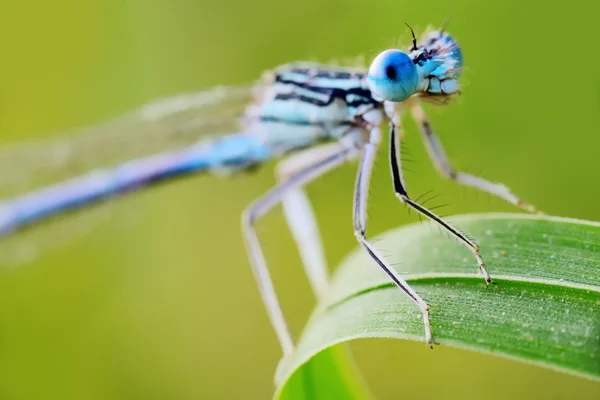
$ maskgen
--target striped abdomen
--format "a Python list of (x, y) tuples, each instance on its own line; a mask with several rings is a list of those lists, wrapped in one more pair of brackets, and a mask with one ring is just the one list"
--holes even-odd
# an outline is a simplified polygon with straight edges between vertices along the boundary
[(4, 235), (40, 220), (124, 193), (165, 181), (206, 170), (226, 168), (239, 169), (270, 159), (273, 155), (271, 149), (265, 147), (255, 136), (246, 134), (234, 134), (212, 141), (202, 143), (179, 150), (159, 154), (129, 161), (116, 166), (97, 170), (67, 180), (0, 203), (0, 236)]

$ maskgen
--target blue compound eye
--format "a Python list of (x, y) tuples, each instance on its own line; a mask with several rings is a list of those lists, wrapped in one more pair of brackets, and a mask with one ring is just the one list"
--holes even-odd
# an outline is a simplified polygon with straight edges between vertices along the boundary
[(378, 55), (372, 63), (369, 69), (367, 77), (367, 82), (372, 94), (387, 101), (396, 102), (400, 102), (405, 100), (415, 93), (418, 82), (418, 75), (416, 67), (410, 57), (404, 52), (397, 50), (386, 50)]

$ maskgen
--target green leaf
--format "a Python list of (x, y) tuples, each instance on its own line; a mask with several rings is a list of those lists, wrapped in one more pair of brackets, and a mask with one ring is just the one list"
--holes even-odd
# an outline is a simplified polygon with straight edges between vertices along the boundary
[(336, 346), (324, 350), (316, 354), (313, 358), (294, 374), (292, 378), (288, 381), (284, 393), (280, 396), (280, 400), (296, 400), (300, 399), (321, 400), (341, 399), (348, 400), (365, 400), (371, 398), (368, 389), (350, 355), (347, 348), (343, 346)]
[[(600, 380), (600, 223), (561, 218), (510, 214), (486, 214), (455, 217), (450, 220), (474, 237), (480, 245), (482, 255), (498, 285), (487, 288), (477, 269), (473, 255), (455, 240), (442, 234), (433, 223), (413, 225), (388, 232), (375, 240), (377, 248), (385, 252), (387, 259), (430, 304), (434, 338), (439, 344), (473, 350), (510, 358), (594, 380)], [(342, 264), (333, 278), (327, 298), (315, 311), (302, 335), (295, 354), (281, 365), (277, 377), (277, 398), (319, 398), (308, 395), (297, 395), (298, 382), (319, 368), (320, 363), (336, 364), (330, 346), (359, 338), (394, 338), (424, 341), (422, 319), (417, 308), (399, 289), (395, 287), (362, 250), (356, 249)], [(330, 371), (305, 381), (303, 385), (314, 384), (316, 389), (342, 375), (347, 382), (349, 374)], [(343, 370), (343, 359), (350, 356), (335, 348), (340, 359), (337, 363)], [(351, 373), (360, 381), (357, 370)], [(305, 386), (302, 393), (311, 393)]]

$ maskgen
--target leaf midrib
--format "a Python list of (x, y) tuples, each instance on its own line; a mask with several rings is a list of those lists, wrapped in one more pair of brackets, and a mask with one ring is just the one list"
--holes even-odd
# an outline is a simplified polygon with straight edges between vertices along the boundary
[[(495, 275), (494, 279), (500, 286), (506, 282), (512, 281), (530, 283), (552, 287), (561, 288), (568, 288), (578, 290), (585, 290), (600, 293), (600, 287), (589, 285), (585, 285), (563, 281), (540, 279), (536, 279), (518, 276), (506, 275)], [(458, 273), (442, 274), (435, 273), (433, 274), (409, 274), (405, 279), (407, 283), (411, 283), (432, 284), (440, 280), (459, 280), (474, 281), (483, 279), (480, 276), (472, 274), (462, 274)], [(331, 303), (326, 304), (325, 309), (333, 308), (349, 300), (374, 291), (396, 287), (392, 281), (388, 283), (383, 283), (362, 289), (348, 296), (338, 299)]]

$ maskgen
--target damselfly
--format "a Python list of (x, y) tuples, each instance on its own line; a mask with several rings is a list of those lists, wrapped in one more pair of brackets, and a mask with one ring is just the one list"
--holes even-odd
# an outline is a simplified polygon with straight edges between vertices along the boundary
[[(389, 157), (394, 191), (401, 202), (437, 223), (470, 249), (487, 284), (493, 282), (475, 243), (455, 227), (409, 197), (403, 177), (400, 157), (401, 113), (408, 108), (418, 124), (431, 158), (442, 175), (458, 182), (493, 194), (528, 211), (536, 209), (519, 200), (507, 187), (453, 169), (421, 106), (422, 101), (444, 104), (459, 92), (458, 78), (464, 61), (458, 43), (442, 28), (430, 32), (418, 43), (412, 30), (412, 44), (408, 51), (387, 50), (378, 55), (367, 70), (306, 63), (284, 65), (266, 74), (260, 82), (250, 87), (223, 87), (180, 96), (146, 106), (120, 119), (90, 128), (77, 138), (27, 148), (0, 152), (1, 180), (18, 179), (19, 171), (12, 171), (10, 165), (16, 159), (25, 157), (30, 169), (43, 173), (49, 163), (62, 172), (62, 182), (44, 185), (30, 192), (18, 194), (0, 203), (0, 236), (6, 236), (54, 216), (132, 191), (193, 173), (247, 170), (270, 159), (286, 156), (277, 167), (278, 185), (243, 211), (242, 229), (250, 260), (264, 304), (285, 355), (292, 353), (293, 342), (282, 313), (255, 230), (256, 222), (278, 204), (282, 204), (285, 216), (299, 248), (308, 277), (317, 296), (322, 296), (327, 284), (327, 274), (320, 237), (311, 206), (302, 188), (311, 181), (349, 161), (360, 159), (354, 190), (353, 223), (355, 236), (362, 247), (390, 278), (421, 309), (425, 331), (425, 342), (433, 344), (428, 305), (384, 259), (366, 238), (368, 188), (376, 152), (381, 142), (381, 124), (389, 122)], [(185, 147), (172, 146), (187, 142)]]

